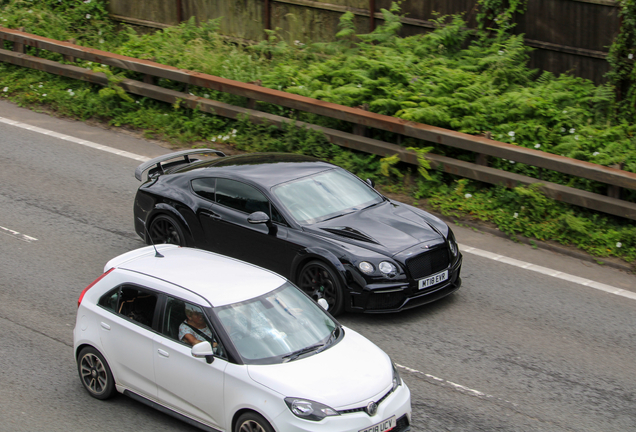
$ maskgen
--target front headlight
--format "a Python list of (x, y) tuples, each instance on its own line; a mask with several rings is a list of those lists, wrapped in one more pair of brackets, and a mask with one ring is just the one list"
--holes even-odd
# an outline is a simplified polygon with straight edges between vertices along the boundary
[(371, 263), (364, 261), (363, 261), (358, 264), (358, 267), (363, 273), (368, 274), (372, 274), (374, 271), (374, 267)]
[(397, 369), (397, 368), (393, 362), (392, 361), (393, 376), (393, 380), (392, 391), (395, 391), (402, 383), (401, 378)]
[(311, 400), (289, 397), (284, 399), (291, 412), (298, 417), (306, 420), (319, 421), (328, 416), (339, 416), (340, 414), (335, 410), (323, 404)]
[(378, 266), (380, 271), (385, 275), (389, 277), (393, 277), (397, 274), (397, 269), (395, 265), (387, 261), (383, 261)]

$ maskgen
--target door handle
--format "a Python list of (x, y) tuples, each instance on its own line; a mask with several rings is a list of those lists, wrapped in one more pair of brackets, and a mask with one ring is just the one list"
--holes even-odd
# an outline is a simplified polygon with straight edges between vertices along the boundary
[(210, 211), (201, 210), (201, 215), (208, 217), (215, 220), (221, 220), (221, 215), (215, 213)]
[(162, 356), (167, 358), (169, 357), (169, 353), (161, 349), (158, 349), (158, 354)]
[(101, 327), (105, 329), (105, 330), (109, 330), (112, 328), (109, 325), (103, 322), (100, 322)]

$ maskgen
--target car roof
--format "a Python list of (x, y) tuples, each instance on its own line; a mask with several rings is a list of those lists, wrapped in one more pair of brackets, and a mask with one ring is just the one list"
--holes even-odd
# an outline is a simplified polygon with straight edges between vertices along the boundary
[(232, 176), (246, 179), (267, 188), (295, 179), (303, 177), (327, 170), (337, 168), (337, 166), (309, 156), (287, 153), (252, 153), (219, 158), (197, 162), (175, 170), (173, 173), (190, 173), (189, 177), (194, 178), (203, 174), (213, 176), (226, 173)]
[(158, 257), (153, 246), (144, 247), (124, 254), (109, 261), (104, 270), (114, 268), (134, 272), (177, 285), (208, 300), (212, 306), (216, 307), (248, 300), (272, 291), (286, 282), (285, 278), (273, 272), (239, 260), (203, 250), (172, 245), (158, 245), (156, 250), (163, 256)]

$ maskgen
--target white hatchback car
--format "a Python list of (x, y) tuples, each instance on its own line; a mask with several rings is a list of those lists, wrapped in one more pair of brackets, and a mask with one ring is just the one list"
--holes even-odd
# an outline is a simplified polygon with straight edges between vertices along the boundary
[(85, 289), (79, 297), (77, 319), (74, 331), (74, 350), (81, 381), (91, 396), (104, 400), (118, 391), (205, 430), (240, 432), (344, 431), (353, 432), (410, 431), (411, 415), (410, 391), (386, 353), (361, 335), (341, 325), (305, 294), (284, 278), (270, 271), (213, 253), (170, 245), (157, 245), (134, 250), (111, 260), (105, 267), (105, 273)]

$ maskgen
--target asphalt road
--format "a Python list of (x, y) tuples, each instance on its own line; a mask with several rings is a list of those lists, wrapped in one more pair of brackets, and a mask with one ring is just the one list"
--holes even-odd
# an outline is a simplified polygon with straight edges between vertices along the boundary
[[(464, 247), (463, 288), (453, 296), (428, 306), (394, 315), (344, 315), (340, 321), (365, 335), (391, 355), (412, 392), (414, 431), (636, 431), (636, 277), (608, 267), (515, 243), (461, 226), (453, 226), (458, 242)], [(139, 161), (69, 140), (1, 122), (5, 118), (151, 158), (170, 150), (125, 134), (36, 114), (0, 101), (0, 431), (191, 431), (192, 427), (122, 396), (106, 403), (90, 398), (80, 385), (73, 358), (72, 337), (78, 293), (100, 274), (108, 258), (143, 245), (132, 229), (132, 199), (139, 184), (132, 175)], [(568, 276), (575, 276), (624, 290), (614, 295)], [(492, 260), (482, 250), (519, 260), (516, 265)], [(549, 276), (552, 272), (530, 267), (530, 263), (560, 272), (560, 277)], [(329, 375), (329, 369), (315, 372)]]

